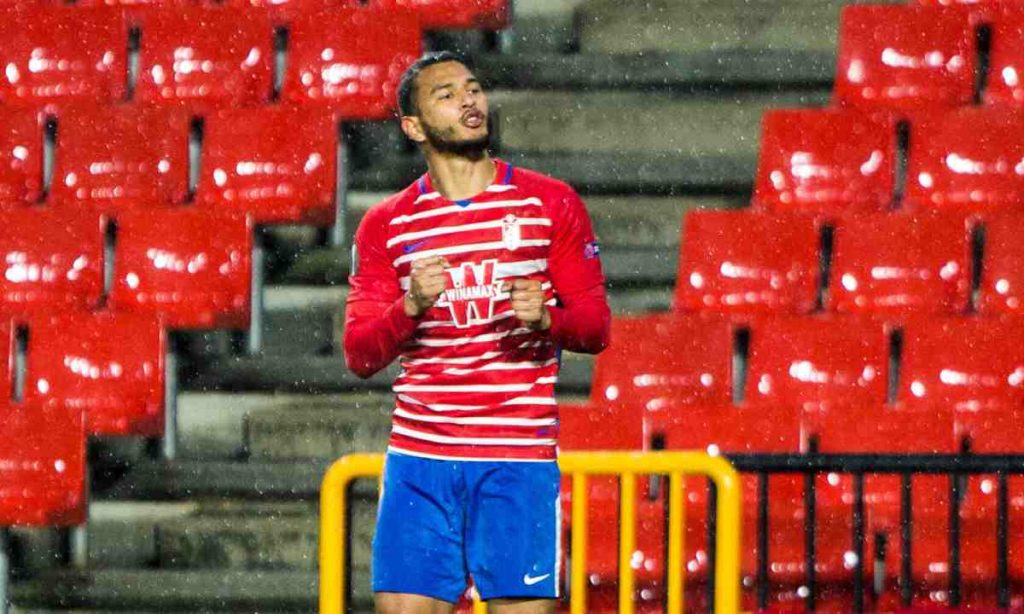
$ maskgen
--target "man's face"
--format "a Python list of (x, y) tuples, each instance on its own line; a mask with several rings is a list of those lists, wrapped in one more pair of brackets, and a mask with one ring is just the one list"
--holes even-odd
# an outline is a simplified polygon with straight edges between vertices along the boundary
[(470, 153), (482, 153), (489, 144), (488, 113), (487, 99), (480, 84), (470, 70), (460, 62), (450, 61), (429, 66), (418, 75), (415, 93), (419, 124), (423, 140), (438, 151)]

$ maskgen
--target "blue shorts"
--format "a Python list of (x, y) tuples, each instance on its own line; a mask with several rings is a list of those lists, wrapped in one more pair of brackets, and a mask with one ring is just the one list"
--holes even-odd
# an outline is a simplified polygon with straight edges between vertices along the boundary
[(482, 599), (506, 598), (557, 599), (560, 570), (560, 515), (559, 496), (560, 474), (556, 462), (472, 461), (437, 460), (389, 452), (386, 459), (383, 484), (373, 545), (373, 591), (418, 594), (453, 603), (464, 593), (470, 574)]

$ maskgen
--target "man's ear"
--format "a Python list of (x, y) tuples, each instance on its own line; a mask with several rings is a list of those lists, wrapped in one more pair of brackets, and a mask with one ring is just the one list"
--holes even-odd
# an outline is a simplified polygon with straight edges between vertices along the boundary
[(416, 143), (421, 143), (427, 140), (421, 123), (419, 118), (415, 116), (403, 116), (400, 123), (401, 127), (407, 138)]

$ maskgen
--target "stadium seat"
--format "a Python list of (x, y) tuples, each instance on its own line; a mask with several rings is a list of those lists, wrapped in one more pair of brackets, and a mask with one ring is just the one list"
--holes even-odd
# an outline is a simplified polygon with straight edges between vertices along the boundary
[(144, 102), (189, 103), (193, 106), (228, 107), (255, 105), (269, 101), (272, 94), (273, 29), (266, 13), (262, 11), (239, 11), (223, 8), (161, 9), (153, 8), (131, 12), (133, 20), (141, 30), (140, 65), (135, 97)]
[(101, 215), (88, 212), (73, 214), (51, 210), (26, 209), (20, 210), (0, 211), (0, 227), (7, 229), (0, 241), (0, 248), (6, 267), (0, 282), (0, 308), (5, 314), (24, 315), (53, 310), (93, 308), (101, 302), (103, 287), (104, 230), (107, 222)]
[[(991, 21), (991, 47), (989, 55), (989, 64), (984, 93), (985, 103), (1006, 103), (1018, 106), (1024, 103), (1024, 83), (1020, 82), (1024, 74), (1024, 15), (1017, 5), (1003, 4), (1004, 10), (1000, 11), (997, 18)], [(1012, 6), (1012, 10), (1006, 9)]]
[(190, 209), (125, 213), (117, 217), (116, 275), (112, 295), (114, 309), (160, 314), (167, 327), (172, 329), (247, 328), (250, 320), (253, 235), (252, 221), (244, 216)]
[(26, 7), (22, 10), (8, 11), (0, 21), (0, 39), (5, 41), (0, 61), (5, 66), (4, 77), (0, 82), (0, 101), (6, 105), (44, 103), (59, 100), (117, 101), (124, 97), (126, 80), (127, 32), (120, 11), (108, 8)]
[(916, 318), (906, 323), (903, 330), (902, 366), (897, 394), (899, 403), (910, 409), (928, 410), (937, 405), (951, 408), (959, 412), (972, 412), (1009, 405), (1019, 407), (1024, 406), (1024, 334), (1017, 322), (975, 318)]
[(56, 207), (89, 208), (105, 212), (113, 212), (135, 208), (150, 209), (156, 206), (184, 202), (188, 191), (189, 116), (181, 109), (144, 107), (132, 105), (114, 106), (75, 105), (60, 111), (51, 200)]
[(9, 208), (36, 202), (42, 197), (43, 137), (42, 115), (35, 109), (18, 109), (6, 108), (0, 116), (0, 207)]
[(675, 309), (736, 314), (764, 312), (790, 313), (807, 313), (816, 308), (819, 262), (819, 234), (815, 219), (810, 216), (795, 215), (778, 216), (740, 211), (690, 211), (685, 219), (675, 294)]
[(85, 436), (81, 412), (62, 406), (42, 406), (32, 403), (21, 403), (5, 398), (0, 401), (0, 527), (15, 526), (64, 526), (79, 525), (85, 522), (87, 505), (85, 459)]
[(335, 213), (334, 201), (337, 133), (329, 111), (322, 109), (302, 109), (295, 107), (270, 107), (263, 109), (220, 110), (205, 117), (197, 201), (214, 209), (251, 214), (256, 223), (306, 223), (322, 226), (333, 224)]
[(932, 313), (964, 313), (968, 306), (971, 278), (969, 229), (963, 216), (949, 214), (891, 215), (880, 214), (843, 219), (835, 226), (833, 258), (830, 272), (829, 305), (832, 311), (866, 314)]
[(591, 394), (591, 405), (616, 404), (637, 409), (635, 415), (639, 421), (644, 411), (659, 412), (672, 407), (699, 405), (723, 405), (731, 402), (732, 388), (731, 366), (732, 362), (733, 326), (723, 318), (683, 314), (659, 314), (650, 316), (613, 317), (611, 335), (615, 341), (596, 358)]
[(391, 9), (398, 8), (408, 8), (416, 11), (422, 27), (427, 30), (453, 30), (457, 29), (470, 30), (485, 30), (496, 31), (508, 27), (511, 14), (510, 0), (376, 0), (378, 6)]
[(788, 109), (767, 112), (763, 117), (761, 141), (753, 201), (754, 208), (778, 213), (803, 212), (830, 216), (888, 211), (894, 196), (896, 144), (896, 121), (893, 115), (883, 112), (831, 109)]
[[(878, 405), (834, 413), (817, 428), (819, 450), (824, 453), (897, 454), (951, 454), (960, 450), (955, 435), (955, 416), (951, 407), (938, 405), (922, 411), (900, 407)], [(949, 477), (924, 474), (912, 479), (912, 574), (915, 579), (933, 586), (948, 584), (948, 509)], [(867, 475), (864, 483), (866, 535), (886, 534), (891, 558), (887, 556), (886, 573), (889, 578), (898, 576), (900, 569), (900, 508), (901, 496), (900, 477), (891, 475)]]
[(966, 107), (959, 109), (916, 113), (911, 122), (905, 207), (912, 210), (949, 209), (970, 212), (991, 212), (1022, 209), (1024, 192), (1024, 116), (1016, 109), (1006, 107)]
[(839, 34), (839, 56), (836, 74), (835, 95), (837, 102), (844, 106), (873, 108), (910, 109), (948, 107), (972, 103), (974, 93), (975, 67), (975, 35), (968, 11), (958, 7), (938, 8), (898, 5), (850, 5), (842, 9)]
[(397, 85), (403, 72), (421, 53), (421, 34), (417, 16), (411, 11), (384, 11), (372, 8), (354, 8), (305, 13), (296, 17), (291, 25), (289, 54), (283, 92), (284, 99), (303, 104), (320, 104), (328, 106), (343, 120), (377, 120), (390, 118), (396, 105)]
[(985, 243), (979, 299), (979, 311), (984, 315), (1020, 315), (1024, 306), (1024, 247), (1019, 238), (1019, 230), (1024, 222), (1024, 215), (1001, 215), (990, 217), (985, 225)]
[(29, 354), (27, 395), (43, 406), (64, 407), (77, 412), (84, 412), (87, 432), (92, 435), (128, 435), (156, 437), (164, 433), (164, 397), (166, 334), (159, 319), (155, 315), (111, 312), (71, 312), (32, 318), (29, 329)]
[(879, 405), (886, 401), (889, 355), (888, 338), (881, 323), (868, 318), (850, 317), (778, 317), (757, 322), (751, 328), (745, 404), (752, 406), (780, 406), (800, 408), (804, 413), (804, 420), (812, 422), (842, 408)]

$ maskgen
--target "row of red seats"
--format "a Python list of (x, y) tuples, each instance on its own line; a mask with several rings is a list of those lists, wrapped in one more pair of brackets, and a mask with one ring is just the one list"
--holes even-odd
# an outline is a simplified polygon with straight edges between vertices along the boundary
[(338, 127), (331, 111), (285, 105), (255, 109), (226, 109), (202, 115), (198, 182), (194, 194), (189, 194), (189, 152), (192, 121), (190, 113), (175, 107), (98, 106), (79, 103), (55, 108), (8, 110), (0, 118), (0, 209), (20, 209), (37, 206), (43, 196), (44, 134), (51, 117), (56, 121), (52, 184), (46, 195), (46, 206), (62, 210), (90, 210), (109, 213), (134, 210), (148, 210), (192, 199), (193, 207), (250, 214), (256, 223), (305, 223), (328, 227), (334, 220)]
[[(828, 282), (822, 306), (827, 312), (873, 314), (935, 313), (964, 314), (971, 308), (972, 275), (980, 273), (980, 289), (976, 310), (985, 315), (1013, 315), (1021, 313), (1021, 289), (1024, 285), (1024, 248), (1017, 239), (1024, 217), (1014, 214), (970, 218), (957, 214), (883, 214), (842, 217), (833, 221), (830, 261), (823, 263), (826, 252), (821, 218), (810, 215), (777, 215), (738, 211), (692, 211), (686, 216), (675, 293), (676, 310), (734, 313), (782, 312), (811, 313), (818, 307), (820, 283)], [(984, 233), (984, 248), (979, 271), (974, 271), (973, 254)], [(820, 279), (827, 265), (828, 278)]]
[[(138, 72), (130, 98), (146, 103), (181, 103), (210, 107), (257, 105), (273, 101), (274, 22), (266, 11), (219, 8), (121, 10), (112, 8), (81, 9), (64, 7), (6, 11), (0, 21), (0, 36), (5, 42), (0, 61), (5, 66), (0, 85), (0, 102), (8, 105), (73, 100), (116, 102), (127, 98), (129, 47), (135, 30), (138, 34)], [(299, 13), (288, 18), (287, 50), (280, 99), (301, 104), (327, 106), (346, 119), (384, 119), (391, 116), (399, 77), (421, 52), (421, 30), (415, 12), (361, 7)]]
[[(386, 10), (411, 10), (415, 11), (423, 27), (430, 30), (443, 30), (474, 29), (494, 31), (507, 28), (511, 15), (510, 0), (74, 0), (74, 7), (115, 7), (136, 8), (140, 6), (150, 6), (183, 9), (195, 7), (220, 7), (266, 9), (283, 16), (344, 7), (369, 7)], [(0, 6), (25, 7), (45, 7), (68, 6), (67, 0), (2, 0)]]
[[(1019, 104), (1024, 102), (1024, 86), (1019, 77), (1024, 69), (1024, 12), (1018, 4), (1006, 3), (1001, 8), (978, 11), (966, 6), (934, 7), (903, 5), (851, 5), (842, 9), (839, 33), (839, 54), (835, 80), (835, 98), (840, 105), (847, 106), (904, 110), (968, 105), (975, 102), (980, 53), (988, 50), (982, 100), (987, 103)], [(990, 27), (990, 50), (978, 48), (977, 27)]]
[[(104, 307), (117, 311), (158, 314), (169, 328), (246, 328), (250, 324), (253, 230), (252, 220), (244, 216), (183, 209), (167, 209), (116, 215), (116, 236), (111, 255), (105, 253), (108, 247), (108, 218), (99, 214), (32, 210), (0, 212), (0, 226), (7, 229), (0, 248), (5, 263), (0, 281), (0, 312), (25, 317), (37, 312), (91, 310)], [(104, 296), (104, 262), (108, 256), (113, 258), (114, 278), (108, 296)]]
[[(974, 212), (1021, 210), (1024, 201), (1024, 110), (1007, 107), (965, 107), (956, 109), (915, 111), (906, 122), (907, 150), (899, 151), (899, 118), (891, 112), (833, 108), (769, 111), (763, 117), (761, 143), (753, 202), (754, 208), (777, 212), (811, 212), (831, 216), (890, 211), (897, 207), (906, 211), (950, 210)], [(897, 186), (897, 169), (904, 155), (906, 160), (905, 186)], [(897, 204), (897, 190), (903, 196)]]

